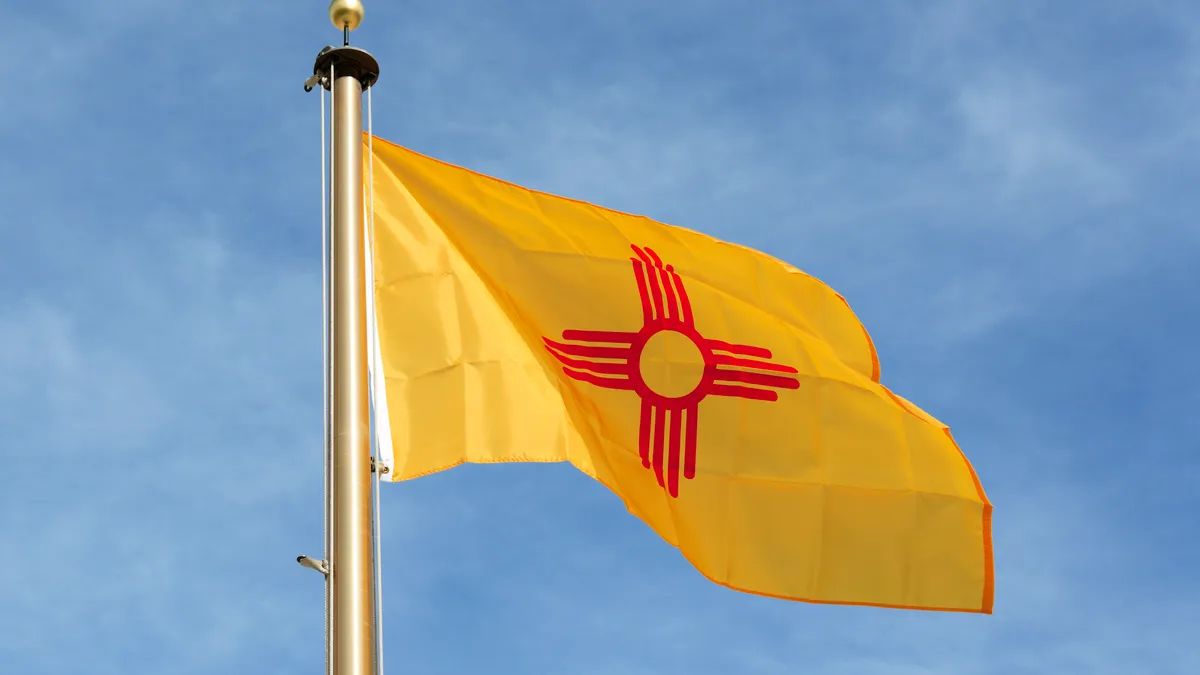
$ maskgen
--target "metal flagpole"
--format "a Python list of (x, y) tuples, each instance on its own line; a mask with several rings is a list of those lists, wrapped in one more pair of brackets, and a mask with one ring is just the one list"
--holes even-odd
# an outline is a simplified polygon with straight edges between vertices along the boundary
[(379, 77), (379, 64), (369, 53), (349, 45), (349, 33), (361, 24), (364, 11), (361, 0), (332, 0), (329, 10), (332, 23), (343, 30), (343, 46), (324, 48), (317, 57), (306, 90), (318, 85), (332, 91), (331, 211), (329, 369), (331, 479), (329, 493), (331, 543), (330, 560), (314, 561), (302, 555), (298, 561), (325, 574), (331, 591), (326, 654), (333, 675), (371, 675), (375, 674), (374, 583), (372, 564), (372, 511), (365, 261), (363, 210), (362, 95)]

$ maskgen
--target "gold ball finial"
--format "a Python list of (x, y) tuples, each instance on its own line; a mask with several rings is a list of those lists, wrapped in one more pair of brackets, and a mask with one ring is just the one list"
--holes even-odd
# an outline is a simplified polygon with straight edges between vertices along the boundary
[(361, 0), (332, 0), (329, 9), (330, 20), (336, 28), (340, 30), (348, 27), (351, 31), (356, 29), (362, 22), (365, 10)]

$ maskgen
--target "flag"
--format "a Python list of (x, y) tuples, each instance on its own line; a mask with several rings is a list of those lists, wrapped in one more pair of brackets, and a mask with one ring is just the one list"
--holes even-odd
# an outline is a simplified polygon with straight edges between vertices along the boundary
[(388, 480), (405, 480), (469, 463), (566, 461), (603, 484), (710, 580), (740, 591), (811, 602), (991, 613), (993, 591), (990, 504), (969, 462), (942, 423), (880, 384), (878, 360), (870, 337), (842, 297), (818, 280), (771, 256), (685, 229), (520, 187), (375, 139), (365, 172), (372, 177), (374, 217), (370, 235), (375, 409)]

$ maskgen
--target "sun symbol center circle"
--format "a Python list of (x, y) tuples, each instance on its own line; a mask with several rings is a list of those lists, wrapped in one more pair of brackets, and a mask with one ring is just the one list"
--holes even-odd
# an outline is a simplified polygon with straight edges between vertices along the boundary
[(705, 366), (703, 354), (691, 337), (673, 330), (662, 330), (650, 336), (640, 354), (638, 365), (642, 380), (651, 391), (667, 398), (680, 398), (693, 392), (702, 382)]

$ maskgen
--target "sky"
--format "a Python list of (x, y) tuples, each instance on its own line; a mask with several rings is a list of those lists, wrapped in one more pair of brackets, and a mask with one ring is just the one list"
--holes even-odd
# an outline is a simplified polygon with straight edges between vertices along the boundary
[[(812, 605), (745, 595), (708, 582), (603, 487), (567, 465), (468, 466), (383, 489), (384, 657), (387, 672), (610, 675), (792, 675), (1191, 674), (1200, 672), (1200, 543), (1200, 359), (1193, 345), (1200, 326), (1200, 5), (1186, 0), (1013, 1), (611, 0), (367, 0), (367, 20), (352, 40), (378, 57), (383, 73), (373, 93), (375, 133), (410, 148), (527, 186), (678, 224), (768, 252), (823, 280), (847, 298), (878, 346), (884, 384), (951, 426), (994, 504), (996, 597), (993, 616)], [(321, 551), (320, 99), (301, 88), (321, 47), (339, 40), (322, 1), (47, 0), (35, 6), (0, 0), (0, 82), (0, 617), (0, 671), (7, 673), (321, 673), (322, 581), (294, 559)]]

